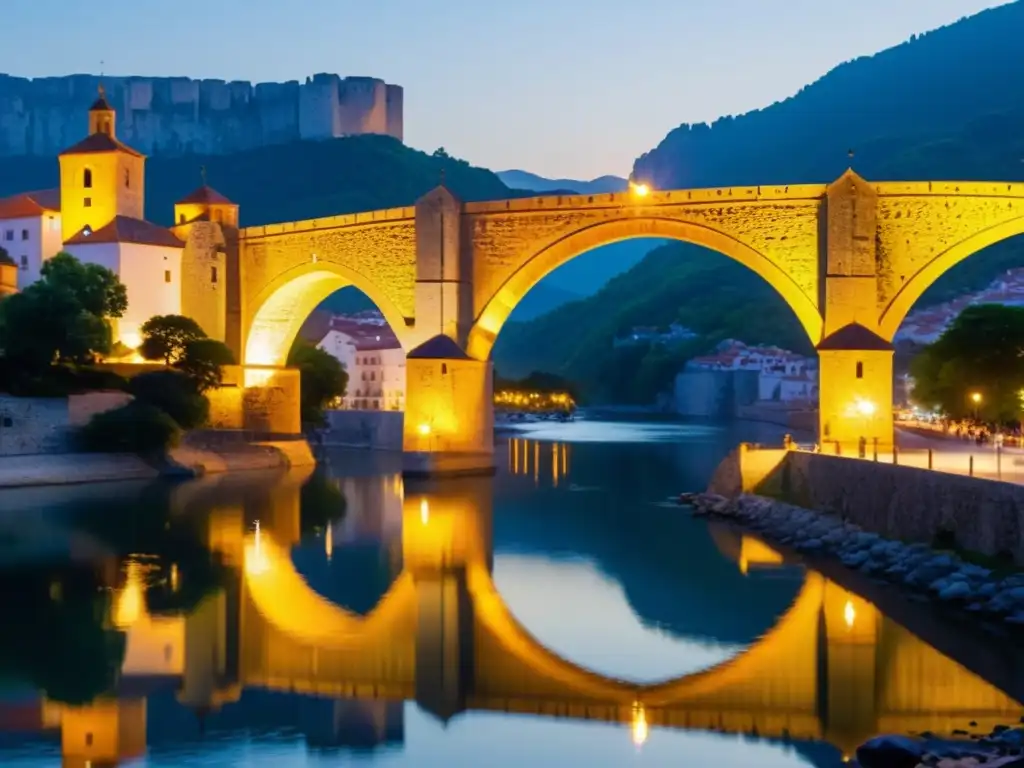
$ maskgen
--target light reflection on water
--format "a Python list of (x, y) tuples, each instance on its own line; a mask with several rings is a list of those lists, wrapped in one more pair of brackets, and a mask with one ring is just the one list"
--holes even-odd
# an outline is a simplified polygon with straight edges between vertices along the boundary
[[(18, 679), (16, 660), (38, 680), (54, 667), (89, 674), (85, 661), (53, 664), (59, 656), (87, 659), (97, 645), (75, 644), (76, 631), (55, 632), (51, 613), (82, 598), (74, 590), (93, 577), (110, 600), (109, 619), (127, 630), (118, 697), (102, 706), (122, 707), (121, 723), (131, 723), (131, 704), (144, 701), (144, 766), (311, 766), (358, 758), (373, 765), (458, 766), (588, 765), (815, 766), (830, 768), (883, 721), (898, 728), (905, 710), (934, 730), (965, 727), (976, 711), (1013, 722), (1022, 707), (882, 616), (867, 602), (819, 576), (785, 564), (765, 546), (653, 503), (706, 482), (708, 473), (737, 439), (763, 440), (764, 428), (584, 422), (535, 428), (499, 442), (500, 476), (455, 493), (452, 486), (406, 487), (380, 456), (341, 454), (331, 460), (337, 484), (266, 487), (207, 500), (185, 487), (138, 505), (124, 521), (103, 521), (114, 505), (101, 500), (99, 523), (70, 525), (67, 538), (87, 536), (101, 564), (94, 573), (54, 570), (50, 527), (23, 549), (51, 553), (35, 574), (14, 581), (0, 565), (0, 610), (21, 617), (25, 644), (0, 636), (0, 681)], [(0, 764), (30, 768), (61, 764), (58, 732), (24, 724), (44, 710), (37, 693), (0, 682)], [(50, 722), (63, 723), (66, 754), (87, 752), (71, 722), (98, 729), (95, 700), (85, 708), (51, 707)], [(453, 648), (436, 644), (449, 635), (472, 649), (475, 680), (461, 700), (446, 698), (460, 674)], [(583, 708), (588, 670), (605, 690), (630, 680), (630, 699)], [(459, 629), (442, 592), (471, 589), (473, 641)], [(401, 608), (364, 651), (340, 642), (378, 621), (384, 605)], [(530, 658), (548, 692), (502, 694), (518, 684), (514, 667)], [(683, 705), (657, 704), (644, 684), (667, 681), (680, 686)], [(359, 700), (291, 693), (315, 686), (358, 686)], [(228, 571), (210, 570), (194, 559), (197, 542), (221, 552)], [(157, 669), (186, 677), (140, 692), (141, 680)], [(190, 497), (197, 508), (176, 511), (147, 534), (144, 522)], [(414, 663), (405, 650), (415, 615), (430, 631), (417, 639)], [(295, 576), (288, 589), (273, 589), (282, 568)], [(723, 698), (712, 692), (732, 678), (738, 693)], [(757, 737), (707, 733), (706, 728), (762, 733)], [(348, 507), (342, 519), (321, 512), (328, 508)], [(249, 683), (235, 685), (233, 663)], [(259, 566), (241, 570), (259, 549)], [(857, 700), (863, 712), (835, 706)], [(788, 727), (797, 742), (779, 742)], [(557, 444), (533, 439), (557, 434)], [(705, 681), (688, 693), (687, 680)], [(940, 712), (951, 701), (957, 713)]]

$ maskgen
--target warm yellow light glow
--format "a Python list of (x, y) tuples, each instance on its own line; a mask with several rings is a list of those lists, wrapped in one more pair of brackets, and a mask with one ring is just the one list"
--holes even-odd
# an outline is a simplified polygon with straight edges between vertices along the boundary
[(973, 403), (977, 404), (981, 402), (982, 396), (980, 392), (973, 392), (970, 396)]
[(180, 580), (179, 571), (177, 564), (172, 564), (170, 572), (170, 586), (172, 591), (177, 592)]
[(856, 402), (856, 408), (859, 414), (865, 417), (870, 417), (874, 415), (876, 411), (876, 405), (871, 401), (863, 399), (858, 399)]
[(430, 425), (426, 423), (422, 423), (418, 425), (417, 430), (420, 435), (425, 436), (430, 435), (432, 430)]
[(845, 605), (844, 612), (844, 619), (847, 627), (852, 628), (856, 618), (856, 612), (852, 602), (848, 600)]
[(254, 538), (251, 546), (246, 547), (245, 554), (245, 569), (248, 574), (253, 575), (259, 575), (265, 573), (269, 570), (269, 561), (264, 552), (262, 546), (262, 535), (259, 521), (256, 521), (255, 526)]
[(427, 524), (429, 520), (429, 503), (426, 498), (422, 498), (420, 504), (420, 516), (422, 524)]
[(138, 332), (128, 331), (121, 334), (120, 341), (128, 348), (133, 350), (141, 346), (142, 338)]
[(632, 193), (639, 197), (646, 197), (650, 191), (649, 185), (645, 183), (636, 183), (630, 182), (630, 188)]
[(143, 579), (139, 564), (135, 562), (129, 562), (126, 577), (126, 583), (118, 597), (116, 603), (114, 621), (116, 627), (120, 629), (126, 629), (137, 623), (143, 612)]
[(330, 521), (327, 525), (325, 533), (325, 551), (327, 559), (330, 560), (333, 553), (333, 533)]
[(647, 741), (649, 733), (649, 727), (646, 718), (646, 714), (643, 705), (639, 704), (635, 704), (633, 710), (633, 715), (631, 727), (633, 743), (638, 747), (643, 745)]

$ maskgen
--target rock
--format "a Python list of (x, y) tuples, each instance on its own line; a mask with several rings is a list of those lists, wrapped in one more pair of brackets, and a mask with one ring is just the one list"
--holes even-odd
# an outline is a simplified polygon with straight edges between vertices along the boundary
[(857, 759), (863, 768), (915, 768), (924, 756), (925, 752), (924, 745), (918, 741), (904, 736), (882, 736), (870, 740), (856, 750)]
[(952, 582), (939, 592), (939, 598), (943, 600), (961, 600), (965, 599), (971, 595), (971, 589), (969, 584), (965, 581), (957, 581)]

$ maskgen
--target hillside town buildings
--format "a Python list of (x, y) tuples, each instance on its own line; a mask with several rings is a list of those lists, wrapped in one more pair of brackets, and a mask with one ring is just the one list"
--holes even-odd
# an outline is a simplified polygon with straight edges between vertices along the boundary
[(739, 341), (729, 339), (720, 343), (712, 354), (693, 358), (685, 365), (685, 371), (751, 371), (757, 374), (757, 399), (761, 401), (778, 401), (792, 403), (814, 401), (818, 395), (818, 373), (816, 360), (775, 346), (749, 346)]
[(349, 316), (335, 316), (330, 318), (328, 328), (317, 345), (340, 361), (348, 373), (348, 383), (346, 395), (337, 407), (354, 410), (404, 410), (406, 374), (406, 358), (396, 336), (379, 312), (369, 311)]
[(963, 295), (944, 303), (913, 311), (908, 315), (895, 337), (896, 342), (910, 342), (918, 344), (927, 344), (936, 340), (948, 326), (963, 310), (972, 305), (993, 303), (1011, 306), (1024, 306), (1024, 268), (1010, 269), (994, 280), (985, 288), (979, 291)]
[(238, 206), (204, 184), (175, 204), (173, 228), (166, 228), (145, 220), (145, 156), (118, 139), (117, 116), (102, 87), (88, 111), (88, 136), (59, 153), (60, 187), (52, 190), (32, 191), (0, 199), (0, 244), (15, 263), (19, 291), (39, 279), (44, 263), (62, 250), (85, 262), (113, 270), (127, 290), (128, 306), (123, 316), (113, 321), (113, 335), (122, 359), (130, 359), (141, 342), (141, 326), (154, 315), (181, 314), (194, 318), (211, 338), (225, 340), (226, 274), (225, 230), (238, 227)]

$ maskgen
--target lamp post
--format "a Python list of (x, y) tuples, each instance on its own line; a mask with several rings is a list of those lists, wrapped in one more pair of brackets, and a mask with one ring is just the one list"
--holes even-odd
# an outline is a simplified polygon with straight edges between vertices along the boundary
[(982, 401), (982, 394), (976, 391), (969, 394), (970, 399), (973, 404), (973, 418), (976, 423), (978, 419), (978, 408)]

